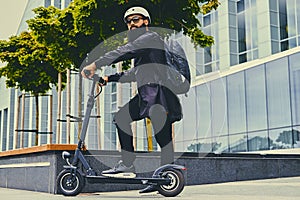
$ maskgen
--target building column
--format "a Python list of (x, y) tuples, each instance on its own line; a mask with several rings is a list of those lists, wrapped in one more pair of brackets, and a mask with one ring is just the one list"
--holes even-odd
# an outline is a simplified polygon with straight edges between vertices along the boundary
[(258, 29), (260, 34), (258, 34), (258, 50), (259, 48), (258, 56), (259, 58), (263, 58), (271, 55), (272, 54), (271, 35), (270, 20), (269, 1), (267, 0), (263, 1), (259, 1), (259, 5), (258, 3), (256, 7), (257, 11), (257, 25)]

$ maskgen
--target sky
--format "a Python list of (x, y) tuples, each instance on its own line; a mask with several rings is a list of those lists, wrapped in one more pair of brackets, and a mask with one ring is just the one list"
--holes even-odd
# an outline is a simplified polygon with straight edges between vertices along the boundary
[(0, 40), (5, 40), (9, 38), (11, 36), (16, 34), (26, 6), (28, 0), (0, 0)]

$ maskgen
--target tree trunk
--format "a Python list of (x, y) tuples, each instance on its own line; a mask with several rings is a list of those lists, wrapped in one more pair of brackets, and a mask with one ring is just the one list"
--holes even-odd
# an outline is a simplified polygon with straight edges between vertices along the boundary
[(36, 147), (38, 144), (38, 140), (39, 124), (39, 107), (38, 94), (33, 95), (35, 96), (36, 112), (36, 129), (35, 142)]
[(67, 98), (66, 109), (67, 115), (66, 120), (67, 118), (67, 144), (70, 144), (71, 141), (70, 130), (71, 127), (69, 126), (71, 125), (70, 122), (71, 105), (71, 84), (70, 86), (71, 80), (70, 81), (71, 77), (71, 73), (70, 69), (67, 69)]
[[(61, 98), (62, 82), (62, 76), (60, 72), (58, 75), (58, 84), (57, 99), (58, 97), (57, 102), (57, 119), (61, 119)], [(61, 122), (59, 121), (57, 121), (56, 134), (56, 144), (60, 144), (60, 138), (61, 126)]]

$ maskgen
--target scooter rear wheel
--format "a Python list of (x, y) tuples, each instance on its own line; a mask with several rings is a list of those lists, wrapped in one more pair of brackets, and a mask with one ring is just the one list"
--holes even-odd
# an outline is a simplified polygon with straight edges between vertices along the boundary
[(162, 177), (170, 179), (170, 184), (166, 185), (159, 185), (157, 189), (160, 194), (166, 197), (172, 197), (176, 196), (181, 193), (184, 188), (184, 177), (181, 171), (173, 169), (168, 169), (163, 172)]
[(85, 180), (84, 179), (78, 172), (74, 173), (73, 174), (70, 170), (64, 169), (66, 170), (61, 171), (57, 178), (57, 193), (61, 193), (66, 196), (74, 196), (78, 195), (81, 191), (85, 184)]

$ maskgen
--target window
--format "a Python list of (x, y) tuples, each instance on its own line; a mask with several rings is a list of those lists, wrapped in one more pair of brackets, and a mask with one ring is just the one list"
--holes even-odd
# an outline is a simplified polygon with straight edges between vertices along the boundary
[(247, 120), (247, 125), (248, 131), (253, 131), (258, 130), (267, 129), (267, 112), (266, 97), (265, 74), (265, 70), (264, 65), (261, 65), (256, 67), (249, 69), (245, 71), (246, 98)]
[(211, 24), (211, 15), (209, 14), (203, 17), (203, 26), (205, 27)]
[(300, 57), (300, 53), (298, 53), (291, 56), (290, 57), (290, 75), (291, 94), (292, 112), (292, 121), (293, 125), (300, 125), (300, 62), (299, 64)]
[(227, 120), (227, 109), (226, 88), (226, 82), (224, 79), (220, 78), (220, 79), (215, 80), (210, 83), (211, 91), (211, 112), (212, 118), (211, 116), (212, 130), (212, 136), (228, 135)]
[(2, 151), (6, 151), (7, 138), (8, 126), (8, 108), (7, 108), (3, 110), (3, 114), (2, 129)]
[(236, 133), (246, 132), (246, 114), (245, 95), (244, 76), (244, 72), (240, 72), (240, 73), (233, 74), (227, 77), (228, 103), (228, 124), (229, 134)]
[(254, 151), (267, 150), (269, 146), (268, 133), (267, 131), (261, 131), (257, 132), (252, 132), (248, 134), (248, 141), (249, 151)]
[(196, 87), (197, 93), (197, 104), (196, 111), (198, 114), (197, 125), (198, 133), (198, 137), (201, 138), (211, 137), (211, 110), (210, 91), (210, 87), (209, 89), (210, 84), (203, 84)]
[(239, 13), (245, 10), (245, 4), (244, 0), (240, 0), (238, 1), (237, 2), (237, 12)]
[(54, 7), (61, 9), (61, 0), (54, 0)]
[(266, 70), (267, 92), (267, 100), (268, 118), (269, 128), (273, 128), (285, 126), (289, 126), (291, 123), (291, 111), (290, 102), (289, 83), (288, 66), (288, 62), (287, 58), (283, 58), (267, 63), (266, 66)]

